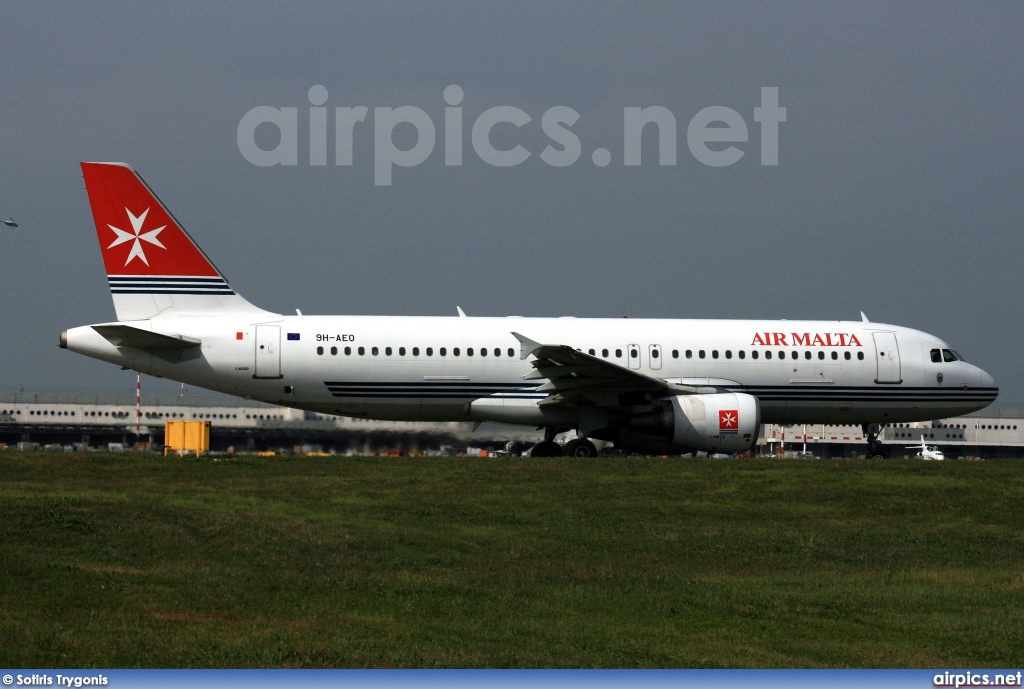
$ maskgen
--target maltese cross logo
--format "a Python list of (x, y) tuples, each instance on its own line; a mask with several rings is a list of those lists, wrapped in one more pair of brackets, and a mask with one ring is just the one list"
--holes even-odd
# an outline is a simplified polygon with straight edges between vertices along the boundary
[(146, 218), (150, 209), (148, 208), (137, 217), (125, 207), (133, 232), (127, 232), (108, 224), (108, 227), (116, 233), (117, 239), (107, 247), (109, 249), (129, 241), (135, 241), (125, 263), (125, 267), (136, 257), (140, 258), (145, 265), (149, 265), (142, 246), (142, 241), (150, 243), (162, 249), (167, 249), (157, 238), (160, 232), (164, 230), (166, 225), (142, 234), (140, 234)]
[(738, 410), (720, 410), (719, 415), (720, 430), (738, 430)]

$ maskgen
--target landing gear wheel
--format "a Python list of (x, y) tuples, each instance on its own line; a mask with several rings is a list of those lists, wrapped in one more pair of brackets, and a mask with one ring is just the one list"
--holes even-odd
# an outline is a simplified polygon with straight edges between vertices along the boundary
[(547, 440), (536, 443), (530, 451), (530, 457), (558, 457), (562, 456), (562, 447), (556, 442)]
[(594, 444), (586, 438), (577, 438), (567, 443), (564, 448), (564, 456), (583, 458), (591, 458), (597, 456), (597, 450)]

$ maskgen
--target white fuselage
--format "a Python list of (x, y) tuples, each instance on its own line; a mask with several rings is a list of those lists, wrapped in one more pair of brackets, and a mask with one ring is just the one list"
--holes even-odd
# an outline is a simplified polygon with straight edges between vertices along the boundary
[(522, 380), (534, 367), (520, 356), (520, 342), (512, 333), (517, 332), (537, 342), (567, 345), (654, 378), (691, 385), (713, 386), (758, 397), (764, 423), (882, 423), (926, 420), (959, 415), (986, 407), (998, 394), (992, 376), (963, 360), (934, 362), (928, 352), (949, 347), (933, 335), (903, 327), (858, 321), (784, 321), (432, 317), (303, 316), (244, 317), (208, 316), (121, 322), (136, 328), (202, 340), (195, 358), (173, 362), (136, 349), (115, 347), (89, 326), (68, 330), (67, 349), (150, 374), (234, 395), (318, 412), (391, 420), (473, 421), (471, 402), (497, 394), (541, 401), (546, 394), (535, 389), (544, 381)]

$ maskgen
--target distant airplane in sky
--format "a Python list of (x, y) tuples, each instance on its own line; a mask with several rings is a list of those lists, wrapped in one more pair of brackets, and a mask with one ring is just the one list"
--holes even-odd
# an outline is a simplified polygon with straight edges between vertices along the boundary
[(17, 228), (18, 224), (13, 221), (13, 217), (9, 217), (11, 218), (8, 220), (0, 220), (0, 222), (1, 222), (6, 225), (13, 228)]
[[(748, 451), (757, 443), (761, 423), (862, 424), (872, 455), (879, 453), (877, 438), (885, 424), (956, 416), (987, 407), (999, 393), (992, 376), (965, 361), (941, 339), (918, 330), (868, 321), (689, 320), (480, 317), (290, 316), (263, 311), (239, 295), (132, 168), (124, 163), (81, 163), (118, 321), (69, 329), (61, 334), (61, 347), (148, 374), (274, 404), (323, 413), (384, 420), (494, 422), (545, 428), (544, 440), (531, 449), (532, 456), (594, 456), (594, 439), (612, 441), (618, 449), (651, 454)], [(562, 447), (553, 438), (573, 429), (577, 436)]]

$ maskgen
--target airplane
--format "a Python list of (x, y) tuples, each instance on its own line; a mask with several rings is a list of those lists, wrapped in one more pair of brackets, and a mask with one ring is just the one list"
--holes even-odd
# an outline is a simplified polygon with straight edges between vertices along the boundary
[(919, 449), (919, 452), (914, 456), (926, 460), (944, 460), (944, 454), (935, 446), (927, 446), (924, 437), (922, 434), (921, 439), (921, 446), (905, 446), (909, 449)]
[[(951, 417), (982, 409), (995, 400), (999, 391), (991, 375), (960, 358), (941, 338), (905, 327), (870, 322), (862, 312), (860, 321), (687, 320), (602, 318), (466, 317), (420, 317), (283, 315), (262, 310), (239, 295), (134, 169), (125, 163), (81, 163), (117, 320), (67, 329), (60, 336), (60, 347), (133, 370), (237, 396), (320, 413), (384, 420), (492, 422), (544, 428), (544, 438), (530, 449), (531, 456), (595, 456), (595, 440), (611, 441), (617, 449), (644, 454), (739, 453), (754, 447), (762, 423), (861, 424), (872, 456), (881, 454), (877, 438), (885, 424)], [(554, 437), (574, 430), (576, 436), (561, 447)]]
[(0, 222), (1, 222), (9, 227), (13, 228), (17, 228), (18, 224), (13, 221), (13, 217), (10, 217), (9, 220), (0, 220)]

